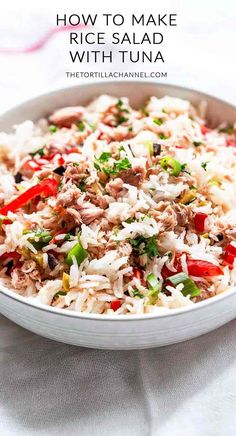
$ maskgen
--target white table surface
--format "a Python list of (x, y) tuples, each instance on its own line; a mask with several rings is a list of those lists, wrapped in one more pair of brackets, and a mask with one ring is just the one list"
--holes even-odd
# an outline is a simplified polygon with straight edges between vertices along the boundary
[[(213, 332), (191, 341), (158, 349), (138, 351), (103, 351), (84, 349), (57, 343), (30, 333), (0, 316), (0, 436), (57, 435), (106, 435), (208, 436), (234, 436), (236, 428), (235, 405), (236, 401), (236, 353), (235, 348), (236, 320)], [(180, 15), (180, 24), (175, 35), (168, 33), (167, 60), (165, 67), (169, 76), (167, 81), (200, 89), (235, 103), (235, 72), (233, 42), (235, 35), (233, 25), (235, 6), (233, 1), (184, 1), (177, 2), (160, 2), (161, 8), (156, 8), (153, 2), (149, 3), (151, 13), (162, 8), (176, 9)], [(72, 67), (66, 56), (66, 33), (54, 36), (43, 49), (30, 54), (6, 55), (0, 53), (0, 111), (4, 111), (20, 101), (52, 88), (75, 84), (77, 80), (66, 80), (64, 72)], [(0, 31), (0, 52), (2, 47), (24, 47), (37, 40), (48, 30), (53, 27), (53, 20), (56, 12), (65, 10), (65, 2), (58, 1), (57, 6), (44, 1), (37, 5), (22, 0), (20, 10), (15, 2), (1, 6)], [(70, 10), (74, 12), (80, 10), (78, 2), (70, 1)], [(108, 2), (104, 1), (102, 5), (107, 13)], [(124, 2), (118, 2), (124, 12)], [(92, 7), (89, 0), (86, 7)]]

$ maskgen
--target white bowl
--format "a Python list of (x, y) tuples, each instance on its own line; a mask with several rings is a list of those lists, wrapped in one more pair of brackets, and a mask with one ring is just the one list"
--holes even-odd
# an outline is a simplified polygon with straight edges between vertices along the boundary
[[(81, 346), (108, 349), (134, 349), (161, 346), (178, 342), (193, 338), (210, 331), (233, 319), (236, 314), (236, 289), (226, 292), (187, 308), (174, 309), (167, 313), (158, 316), (153, 314), (143, 315), (118, 316), (89, 314), (82, 314), (32, 303), (10, 290), (0, 286), (0, 312), (7, 317), (21, 326), (43, 336), (63, 342)], [(232, 123), (236, 118), (236, 109), (227, 103), (215, 98), (189, 89), (173, 86), (147, 82), (103, 82), (96, 84), (90, 84), (64, 89), (40, 96), (20, 105), (1, 116), (0, 121), (0, 130), (10, 131), (13, 125), (28, 119), (35, 121), (62, 106), (84, 104), (100, 94), (112, 94), (118, 97), (128, 96), (133, 106), (139, 106), (151, 95), (161, 96), (168, 95), (185, 98), (196, 104), (203, 100), (207, 100), (208, 106), (207, 116), (211, 125), (226, 121)]]

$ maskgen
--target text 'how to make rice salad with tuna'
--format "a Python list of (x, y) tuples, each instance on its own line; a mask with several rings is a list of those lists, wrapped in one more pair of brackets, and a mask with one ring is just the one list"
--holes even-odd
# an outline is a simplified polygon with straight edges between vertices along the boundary
[(57, 110), (48, 117), (37, 122), (26, 121), (16, 126), (13, 134), (0, 133), (1, 174), (0, 183), (0, 277), (4, 286), (23, 296), (29, 301), (78, 312), (121, 315), (164, 313), (174, 308), (190, 306), (228, 290), (236, 285), (236, 147), (235, 126), (224, 124), (211, 129), (205, 119), (205, 104), (194, 109), (188, 101), (170, 97), (158, 98), (151, 96), (139, 110), (132, 109), (128, 99), (102, 95), (87, 106), (66, 107)]

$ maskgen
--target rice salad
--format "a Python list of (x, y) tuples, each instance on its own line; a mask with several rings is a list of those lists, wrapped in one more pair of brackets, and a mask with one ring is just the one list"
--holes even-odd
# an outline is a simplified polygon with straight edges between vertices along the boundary
[(62, 108), (36, 123), (26, 121), (16, 126), (13, 134), (0, 133), (1, 176), (0, 181), (0, 278), (3, 285), (34, 302), (78, 312), (105, 314), (133, 314), (160, 313), (175, 308), (192, 305), (236, 286), (236, 145), (235, 126), (223, 124), (213, 129), (206, 124), (204, 103), (194, 109), (188, 101), (170, 97), (159, 98), (151, 97), (140, 110), (134, 110), (127, 99), (103, 95), (85, 107), (80, 106)]

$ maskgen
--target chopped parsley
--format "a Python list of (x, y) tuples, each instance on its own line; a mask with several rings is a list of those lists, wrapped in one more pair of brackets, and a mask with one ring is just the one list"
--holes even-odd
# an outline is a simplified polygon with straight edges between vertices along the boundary
[(157, 243), (157, 242), (154, 236), (153, 236), (149, 238), (148, 237), (146, 244), (145, 251), (148, 257), (151, 258), (158, 256), (159, 254)]
[(67, 295), (67, 292), (65, 291), (58, 291), (54, 296), (54, 298), (59, 296), (63, 296)]
[(134, 220), (134, 219), (130, 217), (131, 218), (129, 218), (125, 221), (126, 223), (131, 224)]
[(101, 163), (103, 163), (109, 161), (110, 157), (111, 157), (111, 153), (109, 152), (104, 152), (96, 159)]
[(210, 162), (205, 161), (207, 162), (202, 162), (201, 165), (202, 168), (206, 171), (207, 164)]
[(230, 135), (234, 133), (234, 126), (232, 125), (228, 125), (230, 126), (223, 127), (219, 129), (220, 134), (221, 133), (225, 133), (230, 134)]
[(34, 236), (30, 237), (28, 240), (34, 247), (36, 250), (40, 250), (45, 246), (51, 241), (52, 237), (50, 233), (44, 230), (40, 229), (38, 229), (34, 234)]
[(146, 241), (146, 239), (141, 235), (138, 236), (134, 239), (130, 239), (129, 241), (132, 247), (136, 248), (142, 243)]
[(44, 147), (43, 147), (39, 149), (35, 152), (29, 154), (33, 157), (37, 155), (41, 156), (40, 157), (44, 156), (45, 152), (44, 151)]
[(196, 147), (198, 147), (202, 145), (202, 142), (198, 141), (193, 141), (193, 145)]
[(140, 254), (147, 254), (147, 256), (151, 259), (154, 257), (158, 256), (159, 254), (157, 243), (157, 242), (154, 236), (153, 236), (149, 238), (144, 238), (141, 234), (134, 239), (130, 239), (129, 241), (134, 250), (139, 250), (139, 246), (143, 243), (144, 243), (144, 247)]
[(159, 138), (163, 140), (167, 139), (169, 138), (162, 133), (159, 133)]
[(121, 160), (114, 163), (114, 171), (116, 175), (119, 171), (124, 170), (131, 168), (131, 164), (127, 157), (126, 157), (122, 159)]
[(128, 118), (123, 114), (129, 114), (129, 110), (128, 109), (124, 107), (124, 104), (122, 100), (120, 99), (119, 98), (116, 104), (117, 113), (115, 114), (116, 126), (120, 126), (119, 125), (124, 123), (128, 121)]
[(81, 130), (81, 132), (85, 130), (85, 125), (83, 121), (78, 121), (76, 124), (77, 127), (80, 132)]
[(94, 161), (94, 166), (97, 171), (102, 171), (100, 166), (95, 162)]
[(133, 127), (131, 125), (129, 128), (128, 126), (128, 131), (131, 132), (133, 131)]
[(100, 167), (101, 166), (96, 163), (94, 165), (97, 170), (100, 171), (104, 172), (107, 176), (115, 176), (121, 171), (131, 168), (131, 164), (127, 157), (124, 158), (118, 161), (115, 161), (113, 167), (108, 166)]
[(79, 184), (78, 183), (78, 187), (82, 192), (86, 192), (86, 184), (85, 180), (81, 180)]
[(141, 108), (141, 111), (144, 115), (148, 117), (149, 116), (149, 112), (147, 110), (145, 106)]
[(65, 235), (64, 240), (65, 241), (66, 241), (70, 240), (71, 236), (71, 234), (69, 232)]
[(115, 125), (119, 126), (119, 125), (124, 123), (128, 121), (128, 118), (124, 116), (119, 113), (115, 115), (116, 121), (117, 124)]

